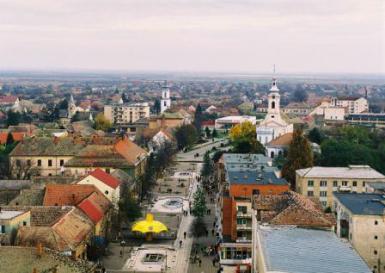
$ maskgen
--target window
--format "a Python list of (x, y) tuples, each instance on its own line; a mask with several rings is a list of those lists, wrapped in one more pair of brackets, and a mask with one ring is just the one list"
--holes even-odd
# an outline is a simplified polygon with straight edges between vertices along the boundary
[(377, 255), (378, 251), (377, 253), (377, 250), (375, 250), (373, 251), (374, 255)]
[(41, 166), (42, 165), (42, 161), (40, 160), (41, 159), (37, 160), (37, 166)]
[(16, 166), (21, 166), (21, 161), (20, 160), (16, 160)]
[(353, 181), (353, 187), (357, 187), (357, 181)]
[(27, 222), (25, 221), (23, 221), (23, 226), (27, 226)]
[(374, 222), (374, 225), (378, 225), (378, 221), (376, 219)]
[(365, 181), (363, 181), (362, 184), (363, 187), (365, 187)]
[(260, 192), (258, 189), (253, 189), (252, 193), (253, 195), (257, 195), (261, 193)]
[(326, 187), (327, 185), (327, 181), (321, 180), (320, 183), (321, 188), (322, 187)]
[(320, 196), (322, 197), (326, 197), (327, 195), (327, 191), (320, 191)]
[(247, 207), (245, 206), (238, 206), (238, 211), (243, 213), (247, 213)]
[(308, 190), (307, 195), (311, 197), (314, 196), (314, 192), (313, 191), (309, 191)]
[(49, 159), (48, 162), (48, 166), (51, 167), (52, 165), (52, 160)]
[(321, 204), (324, 208), (325, 207), (327, 206), (327, 202), (326, 201), (322, 201)]
[(31, 166), (31, 160), (27, 160), (27, 165), (30, 166)]
[(374, 238), (376, 240), (379, 238), (377, 237), (379, 236), (375, 235)]
[(348, 181), (342, 181), (342, 186), (348, 186)]
[(64, 160), (62, 158), (60, 161), (60, 166), (63, 166), (64, 164)]
[(4, 225), (0, 225), (0, 233), (5, 233), (5, 226)]
[(308, 187), (313, 187), (314, 185), (314, 181), (312, 180), (308, 180)]
[(105, 193), (107, 195), (110, 193), (108, 192), (110, 191), (106, 190)]
[(338, 187), (338, 181), (333, 181), (333, 187)]
[(275, 101), (272, 101), (271, 106), (272, 109), (275, 109)]

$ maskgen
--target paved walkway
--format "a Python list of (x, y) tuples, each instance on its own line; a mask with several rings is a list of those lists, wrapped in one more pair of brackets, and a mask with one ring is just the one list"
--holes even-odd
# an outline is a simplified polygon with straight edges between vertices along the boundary
[[(175, 246), (177, 250), (177, 264), (174, 272), (178, 273), (181, 272), (187, 272), (189, 265), (189, 259), (193, 242), (193, 238), (189, 236), (184, 240), (184, 232), (189, 233), (189, 230), (194, 218), (192, 215), (188, 214), (187, 216), (183, 216), (180, 225), (178, 232), (177, 238), (175, 241)], [(191, 204), (193, 200), (193, 195), (197, 189), (198, 183), (195, 178), (190, 185), (189, 193), (188, 198)], [(200, 173), (200, 163), (197, 167), (197, 173)], [(182, 248), (179, 247), (179, 241), (182, 240)]]

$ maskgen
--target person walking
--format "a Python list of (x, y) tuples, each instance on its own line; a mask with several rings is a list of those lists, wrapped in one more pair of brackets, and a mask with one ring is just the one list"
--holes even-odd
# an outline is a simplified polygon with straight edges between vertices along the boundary
[(202, 261), (200, 258), (198, 262), (199, 263), (199, 267), (201, 267)]
[(181, 239), (179, 242), (179, 247), (181, 248), (182, 247), (182, 243), (183, 243)]
[(186, 239), (187, 234), (188, 233), (184, 232), (184, 239)]

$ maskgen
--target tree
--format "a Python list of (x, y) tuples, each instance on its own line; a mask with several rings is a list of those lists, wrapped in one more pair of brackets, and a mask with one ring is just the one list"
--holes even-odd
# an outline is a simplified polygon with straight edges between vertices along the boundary
[(192, 211), (192, 215), (198, 218), (203, 218), (206, 213), (207, 209), (204, 191), (203, 190), (201, 187), (198, 187), (193, 197)]
[(14, 139), (12, 133), (9, 132), (7, 136), (6, 142), (6, 146), (12, 145), (14, 143)]
[(60, 110), (67, 110), (68, 108), (68, 103), (67, 99), (62, 100), (59, 104), (58, 107)]
[(193, 125), (189, 124), (187, 125), (183, 125), (179, 127), (175, 130), (175, 137), (177, 141), (178, 150), (179, 149), (181, 150), (187, 147), (188, 148), (195, 144), (198, 139), (198, 133), (196, 129)]
[(206, 137), (209, 138), (211, 137), (211, 132), (209, 128), (207, 127), (206, 126), (205, 131)]
[(160, 115), (161, 107), (161, 101), (158, 99), (156, 99), (153, 106), (153, 112), (158, 115), (159, 113)]
[(288, 153), (287, 160), (282, 169), (282, 174), (285, 179), (290, 183), (293, 189), (295, 189), (295, 174), (296, 170), (313, 166), (313, 155), (310, 143), (306, 137), (303, 134), (302, 130), (296, 129), (293, 134), (293, 138), (291, 144), (290, 142)]
[(103, 113), (99, 113), (96, 117), (95, 120), (95, 124), (94, 126), (96, 130), (108, 131), (112, 126), (110, 121), (106, 118), (105, 117)]
[(303, 102), (307, 101), (308, 97), (308, 95), (307, 93), (301, 86), (297, 86), (297, 89), (294, 91), (293, 96), (293, 100), (296, 102)]
[(218, 137), (218, 133), (216, 129), (214, 128), (212, 132), (212, 138), (217, 138)]
[(264, 153), (265, 149), (261, 143), (257, 140), (256, 135), (256, 126), (251, 123), (251, 122), (248, 121), (238, 124), (231, 128), (229, 135), (230, 137), (231, 143), (233, 147), (233, 151), (237, 153)]
[(129, 191), (127, 183), (123, 183), (121, 186), (121, 193), (120, 195), (121, 197), (118, 204), (120, 217), (124, 219), (124, 220), (133, 221), (134, 221), (142, 216), (141, 208), (138, 203), (138, 201), (134, 198), (133, 194)]
[(309, 131), (308, 135), (308, 139), (312, 142), (319, 144), (323, 141), (325, 137), (317, 127), (315, 127)]
[(201, 126), (203, 118), (203, 113), (202, 108), (200, 104), (198, 104), (196, 109), (195, 112), (194, 119), (194, 123), (193, 123), (196, 129), (200, 134), (201, 131)]
[(11, 110), (10, 110), (8, 111), (7, 112), (7, 116), (6, 125), (9, 126), (14, 125), (18, 125), (20, 123), (21, 119), (21, 114), (17, 112), (15, 112)]
[(214, 171), (214, 168), (212, 159), (210, 158), (210, 154), (208, 150), (204, 155), (203, 160), (203, 166), (201, 170), (201, 175), (203, 179), (203, 181), (207, 183), (212, 175)]

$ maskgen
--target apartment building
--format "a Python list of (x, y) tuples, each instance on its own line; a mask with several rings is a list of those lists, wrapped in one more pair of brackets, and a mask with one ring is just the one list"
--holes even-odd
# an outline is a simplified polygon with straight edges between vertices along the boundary
[(361, 113), (366, 112), (369, 110), (369, 105), (367, 99), (362, 97), (333, 97), (331, 100), (331, 106), (336, 107), (341, 107), (346, 108), (347, 115), (348, 114), (357, 114)]
[(104, 105), (104, 115), (111, 123), (116, 124), (124, 124), (133, 123), (142, 118), (149, 118), (150, 114), (150, 106), (147, 102), (140, 103), (122, 104)]
[[(268, 165), (269, 159), (263, 161), (267, 158), (262, 155), (262, 161), (266, 162), (260, 166), (251, 162), (247, 163), (249, 159), (245, 156), (243, 164), (232, 162), (237, 156), (237, 155), (226, 158), (230, 161), (225, 163), (225, 180), (220, 197), (220, 203), (219, 222), (217, 228), (222, 241), (219, 247), (221, 266), (226, 266), (231, 268), (233, 272), (251, 272), (251, 265), (252, 251), (251, 247), (252, 237), (252, 195), (279, 194), (289, 191), (289, 185), (285, 179), (279, 177), (278, 172), (276, 172)], [(250, 155), (250, 157), (260, 158), (254, 155)], [(240, 161), (243, 157), (239, 157)]]
[(334, 192), (334, 204), (333, 208), (337, 216), (337, 227), (336, 231), (338, 236), (347, 239), (366, 262), (374, 273), (385, 271), (385, 246), (384, 242), (385, 236), (385, 199), (383, 194), (369, 193), (340, 193)]
[(368, 182), (374, 182), (385, 181), (385, 176), (370, 167), (366, 165), (350, 165), (347, 167), (314, 167), (296, 170), (296, 191), (302, 195), (319, 199), (321, 203), (325, 207), (331, 207), (333, 203), (333, 197), (332, 193), (336, 191), (345, 192), (354, 192), (358, 193), (365, 192), (365, 184)]

